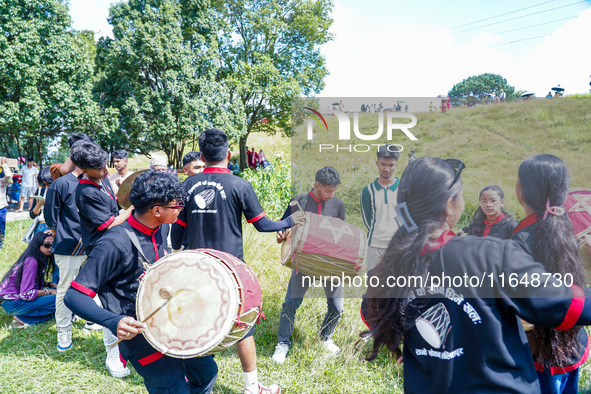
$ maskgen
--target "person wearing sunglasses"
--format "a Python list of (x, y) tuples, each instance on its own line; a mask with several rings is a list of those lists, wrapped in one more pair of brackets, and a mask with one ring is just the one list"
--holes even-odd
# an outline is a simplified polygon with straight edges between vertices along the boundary
[[(383, 260), (376, 268), (376, 274), (383, 286), (369, 287), (369, 307), (364, 316), (371, 330), (361, 333), (362, 339), (371, 336), (373, 343), (368, 355), (369, 360), (375, 359), (383, 345), (395, 353), (404, 364), (404, 390), (408, 393), (468, 393), (491, 392), (516, 393), (540, 393), (540, 385), (528, 343), (519, 319), (561, 330), (568, 330), (574, 325), (591, 325), (591, 303), (584, 300), (591, 295), (591, 288), (585, 289), (551, 274), (516, 242), (493, 237), (457, 236), (452, 232), (464, 209), (464, 201), (461, 174), (465, 164), (458, 160), (444, 160), (432, 157), (421, 157), (407, 167), (401, 177), (397, 200), (399, 227), (388, 247)], [(411, 277), (416, 279), (398, 287), (393, 285)]]
[(24, 328), (30, 325), (39, 324), (51, 319), (55, 313), (55, 299), (57, 284), (51, 282), (51, 277), (55, 264), (51, 249), (54, 239), (53, 232), (49, 231), (36, 233), (26, 249), (18, 259), (7, 272), (0, 283), (0, 303), (6, 313), (13, 316), (13, 320), (9, 328)]
[[(183, 360), (167, 356), (152, 347), (141, 333), (146, 325), (138, 320), (136, 312), (136, 298), (140, 279), (145, 273), (145, 266), (153, 264), (167, 253), (166, 239), (169, 227), (162, 225), (174, 223), (182, 210), (185, 193), (176, 176), (148, 169), (134, 180), (128, 198), (135, 208), (132, 214), (125, 223), (114, 227), (101, 237), (89, 255), (86, 263), (66, 293), (65, 302), (70, 309), (80, 316), (101, 325), (123, 341), (119, 344), (122, 360), (130, 361), (143, 380), (149, 393), (211, 393), (219, 370), (213, 356), (196, 357)], [(97, 294), (105, 309), (98, 307), (93, 299)]]

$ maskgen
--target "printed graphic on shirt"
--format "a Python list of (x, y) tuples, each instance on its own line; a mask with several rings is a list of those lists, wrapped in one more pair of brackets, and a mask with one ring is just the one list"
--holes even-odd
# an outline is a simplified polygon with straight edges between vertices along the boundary
[(445, 350), (445, 340), (451, 329), (451, 323), (449, 314), (443, 303), (439, 303), (427, 309), (420, 317), (416, 319), (415, 324), (422, 338), (433, 347), (438, 349), (443, 347)]
[(203, 191), (196, 195), (195, 196), (195, 202), (200, 209), (205, 209), (210, 207), (215, 197), (215, 191), (211, 189), (208, 189)]
[[(482, 319), (478, 313), (470, 303), (466, 301), (463, 295), (456, 292), (455, 289), (436, 286), (425, 288), (417, 288), (411, 296), (411, 298), (437, 295), (447, 298), (451, 303), (444, 304), (440, 302), (432, 306), (421, 314), (415, 321), (415, 326), (422, 339), (430, 346), (414, 350), (417, 356), (426, 356), (446, 360), (450, 360), (464, 355), (464, 348), (451, 349), (447, 349), (445, 343), (453, 327), (451, 316), (458, 316), (469, 319), (473, 325), (482, 324)], [(464, 313), (458, 314), (450, 314), (448, 308), (457, 307)]]
[(194, 196), (195, 203), (199, 209), (192, 210), (191, 213), (210, 213), (214, 214), (218, 212), (218, 209), (215, 209), (215, 204), (218, 194), (224, 202), (227, 198), (223, 185), (217, 182), (204, 180), (199, 182), (192, 186), (188, 192), (190, 194), (197, 188), (202, 186), (209, 187)]

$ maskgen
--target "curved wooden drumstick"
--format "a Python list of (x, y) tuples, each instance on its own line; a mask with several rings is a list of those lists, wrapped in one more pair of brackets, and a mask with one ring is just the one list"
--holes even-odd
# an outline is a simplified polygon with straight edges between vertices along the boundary
[[(165, 301), (156, 309), (145, 318), (141, 321), (141, 323), (145, 323), (146, 322), (151, 318), (159, 311), (167, 305), (174, 296), (169, 290), (165, 289), (160, 289), (159, 294), (161, 297), (165, 299)], [(111, 348), (119, 343), (124, 339), (118, 339), (117, 341), (110, 345)]]

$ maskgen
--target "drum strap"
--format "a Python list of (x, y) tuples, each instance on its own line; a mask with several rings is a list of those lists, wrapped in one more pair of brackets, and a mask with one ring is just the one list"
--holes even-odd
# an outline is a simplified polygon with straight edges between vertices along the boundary
[(125, 230), (132, 243), (134, 246), (138, 251), (140, 255), (141, 256), (138, 256), (145, 270), (149, 265), (149, 260), (145, 255), (143, 252), (137, 236), (134, 231), (129, 229), (125, 228)]

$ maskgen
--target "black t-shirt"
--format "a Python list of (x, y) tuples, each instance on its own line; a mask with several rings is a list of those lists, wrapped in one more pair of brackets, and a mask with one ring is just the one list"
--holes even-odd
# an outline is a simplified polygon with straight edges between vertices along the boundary
[[(541, 274), (546, 272), (541, 264), (536, 262), (515, 242), (492, 237), (478, 238), (473, 236), (453, 237), (443, 233), (429, 270), (431, 277), (444, 275), (451, 277), (475, 276), (487, 283), (481, 288), (448, 285), (425, 287), (415, 290), (413, 296), (426, 299), (426, 304), (422, 309), (413, 326), (404, 332), (404, 373), (405, 393), (480, 393), (484, 392), (515, 393), (540, 393), (540, 387), (526, 336), (518, 317), (536, 324), (544, 324), (561, 329), (569, 329), (575, 324), (582, 310), (582, 305), (572, 299), (584, 300), (585, 294), (581, 288), (553, 287), (557, 282), (550, 278), (548, 286), (533, 287), (517, 282), (513, 288), (508, 281), (508, 275), (513, 272), (518, 278), (535, 273)], [(505, 277), (503, 287), (499, 276), (504, 273)], [(494, 290), (490, 286), (491, 279), (495, 284)]]
[(150, 229), (139, 222), (131, 215), (125, 223), (114, 227), (105, 233), (98, 241), (90, 253), (86, 262), (70, 286), (91, 297), (99, 295), (103, 308), (119, 315), (136, 316), (135, 302), (140, 278), (144, 272), (144, 267), (139, 257), (139, 252), (133, 245), (125, 230), (130, 229), (136, 234), (144, 255), (151, 264), (167, 254), (166, 247), (167, 232), (160, 226), (155, 229)]
[(81, 174), (78, 178), (79, 184), (76, 190), (76, 204), (80, 217), (82, 241), (88, 254), (101, 236), (106, 232), (107, 228), (115, 219), (118, 215), (118, 204), (108, 179), (103, 179), (99, 185), (87, 179), (83, 179)]
[[(181, 212), (175, 225), (185, 227), (184, 232), (188, 232), (188, 249), (209, 248), (227, 252), (243, 260), (242, 215), (246, 217), (248, 223), (252, 223), (266, 216), (252, 186), (249, 182), (239, 177), (232, 175), (228, 169), (211, 167), (205, 169), (202, 173), (191, 176), (182, 185), (188, 193), (185, 209)], [(183, 239), (177, 239), (176, 231), (173, 231), (173, 244), (181, 243)]]
[[(313, 194), (313, 190), (308, 193), (295, 196), (291, 201), (297, 201), (300, 205), (303, 211), (311, 212), (320, 215), (338, 218), (344, 221), (345, 219), (345, 209), (343, 201), (337, 197), (333, 197), (327, 201), (318, 200)], [(291, 215), (292, 211), (292, 207), (289, 205), (283, 215), (282, 220)], [(300, 209), (296, 206), (294, 208), (294, 212)]]
[(76, 189), (79, 183), (75, 175), (69, 173), (55, 180), (50, 186), (47, 192), (46, 199), (46, 203), (44, 207), (44, 216), (48, 227), (53, 230), (56, 230), (56, 236), (51, 250), (53, 254), (62, 255), (79, 255), (83, 253), (80, 224), (80, 219), (75, 201), (76, 195)]
[[(545, 366), (539, 363), (534, 359), (535, 366), (538, 371), (544, 371), (552, 375), (566, 373), (576, 369), (584, 363), (588, 357), (589, 353), (589, 339), (586, 330), (581, 327), (576, 327), (572, 329), (577, 331), (577, 338), (579, 345), (578, 353), (568, 361), (562, 365), (557, 365)], [(510, 239), (518, 242), (528, 254), (535, 258), (534, 252), (535, 248), (536, 238), (537, 214), (533, 214), (521, 221)]]

